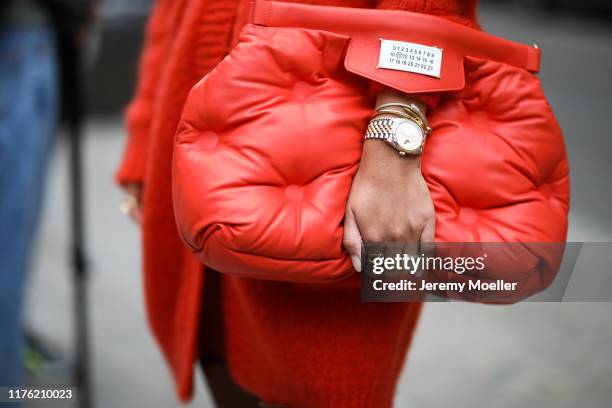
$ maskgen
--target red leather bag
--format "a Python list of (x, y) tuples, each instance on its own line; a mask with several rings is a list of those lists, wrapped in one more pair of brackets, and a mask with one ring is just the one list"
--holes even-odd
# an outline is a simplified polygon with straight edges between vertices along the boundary
[[(437, 17), (402, 11), (357, 9), (305, 5), (258, 0), (253, 3), (251, 23), (244, 27), (238, 43), (228, 56), (191, 90), (176, 134), (173, 169), (173, 195), (176, 220), (183, 239), (204, 264), (224, 273), (270, 280), (298, 282), (326, 282), (341, 279), (355, 271), (342, 247), (342, 220), (351, 183), (359, 163), (365, 127), (374, 106), (368, 91), (370, 80), (408, 93), (443, 92), (441, 105), (428, 115), (433, 132), (426, 142), (421, 169), (430, 189), (436, 212), (436, 240), (443, 242), (564, 242), (566, 237), (569, 187), (567, 159), (561, 133), (536, 76), (540, 54), (538, 48), (514, 43)], [(440, 77), (378, 67), (381, 39), (420, 44), (441, 49)], [(525, 250), (531, 268), (543, 273), (557, 268), (559, 259)]]

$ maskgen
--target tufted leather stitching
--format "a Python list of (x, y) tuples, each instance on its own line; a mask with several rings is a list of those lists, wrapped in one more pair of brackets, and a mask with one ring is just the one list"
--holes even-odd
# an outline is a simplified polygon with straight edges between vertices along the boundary
[[(329, 119), (323, 110), (316, 117), (306, 113), (308, 109), (328, 104), (329, 92), (345, 92), (339, 105), (355, 118), (367, 119), (370, 108), (344, 88), (357, 84), (333, 78), (337, 73), (324, 71), (320, 63), (327, 41), (338, 41), (311, 31), (274, 31), (267, 28), (261, 36), (249, 34), (241, 37), (251, 47), (264, 46), (271, 69), (264, 88), (256, 82), (257, 93), (250, 91), (248, 81), (261, 81), (258, 77), (236, 80), (223, 62), (190, 93), (177, 135), (174, 163), (175, 207), (179, 228), (192, 248), (197, 248), (203, 261), (217, 262), (226, 255), (218, 254), (219, 259), (207, 259), (206, 245), (215, 242), (236, 256), (244, 255), (258, 259), (284, 260), (290, 274), (303, 274), (304, 281), (321, 279), (312, 264), (347, 259), (321, 255), (323, 246), (340, 255), (342, 205), (357, 165), (363, 130), (353, 125), (334, 123), (339, 135), (316, 135), (317, 121)], [(542, 241), (564, 240), (567, 205), (567, 168), (563, 148), (557, 149), (554, 156), (539, 152), (540, 146), (561, 141), (561, 136), (543, 96), (532, 92), (532, 88), (539, 90), (537, 79), (524, 71), (499, 63), (466, 58), (467, 86), (462, 90), (448, 94), (431, 119), (434, 132), (428, 142), (423, 159), (423, 170), (436, 206), (438, 230), (436, 239), (446, 241), (466, 241), (482, 239), (497, 241), (519, 241), (531, 236), (530, 225), (538, 220), (524, 220), (531, 211), (544, 211), (561, 226), (549, 231), (536, 231)], [(285, 123), (303, 123), (315, 119), (303, 143), (291, 137), (304, 128), (281, 128), (285, 122), (282, 116), (273, 116), (272, 108), (290, 114), (298, 113), (304, 119)], [(291, 42), (304, 51), (304, 58), (314, 65), (296, 67), (287, 63), (287, 50), (278, 50), (278, 45)], [(508, 100), (515, 100), (531, 109), (531, 116), (500, 111)], [(218, 104), (210, 91), (222, 88), (233, 94), (225, 105)], [(524, 140), (509, 139), (522, 136), (516, 129), (531, 128), (535, 119), (540, 124), (532, 129), (539, 134)], [(238, 47), (229, 57), (239, 59), (250, 47)], [(284, 242), (277, 242), (288, 230), (295, 235)], [(269, 242), (289, 246), (276, 252)], [(262, 270), (253, 272), (259, 277), (271, 278)], [(243, 111), (244, 99), (255, 106)], [(268, 213), (275, 207), (285, 218)], [(304, 215), (314, 225), (302, 225)], [(266, 138), (278, 140), (278, 145), (270, 145)], [(278, 132), (288, 132), (287, 138), (278, 138)], [(503, 186), (485, 184), (493, 181), (503, 182)], [(336, 140), (341, 133), (347, 140)], [(304, 156), (303, 151), (317, 152)], [(215, 163), (225, 170), (215, 169)]]

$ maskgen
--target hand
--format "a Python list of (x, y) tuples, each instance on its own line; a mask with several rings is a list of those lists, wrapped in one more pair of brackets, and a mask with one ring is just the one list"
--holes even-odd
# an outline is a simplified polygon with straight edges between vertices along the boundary
[(140, 224), (142, 220), (142, 195), (143, 187), (142, 183), (128, 183), (124, 185), (124, 189), (127, 194), (126, 200), (121, 204), (121, 211), (129, 215), (135, 222)]
[(361, 250), (362, 242), (376, 243), (381, 242), (395, 242), (408, 243), (433, 242), (435, 237), (435, 211), (428, 188), (419, 168), (419, 156), (400, 157), (395, 149), (380, 140), (367, 140), (364, 144), (363, 153), (358, 172), (354, 178), (345, 212), (343, 246), (350, 256), (356, 270), (361, 271)]

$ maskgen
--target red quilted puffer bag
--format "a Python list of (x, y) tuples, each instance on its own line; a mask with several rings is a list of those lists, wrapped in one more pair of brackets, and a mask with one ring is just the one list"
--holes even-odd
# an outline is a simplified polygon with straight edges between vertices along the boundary
[[(256, 0), (250, 24), (243, 29), (238, 44), (222, 62), (190, 91), (176, 136), (173, 169), (173, 196), (177, 224), (184, 240), (204, 264), (220, 272), (263, 279), (296, 282), (324, 282), (342, 279), (355, 271), (342, 247), (342, 221), (351, 183), (359, 163), (365, 128), (374, 106), (368, 91), (370, 80), (408, 93), (443, 92), (442, 103), (428, 116), (434, 133), (427, 139), (421, 169), (430, 189), (436, 212), (437, 242), (564, 242), (566, 238), (569, 188), (568, 167), (562, 134), (534, 73), (539, 69), (539, 49), (509, 41), (432, 16), (401, 11), (337, 8)], [(433, 46), (441, 50), (440, 73), (436, 76), (378, 67), (381, 39)], [(527, 251), (531, 267), (549, 271), (557, 267), (559, 259)]]

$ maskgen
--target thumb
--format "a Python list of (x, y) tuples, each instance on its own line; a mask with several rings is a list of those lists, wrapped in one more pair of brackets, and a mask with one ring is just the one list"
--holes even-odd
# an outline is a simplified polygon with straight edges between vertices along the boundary
[(344, 224), (343, 247), (349, 255), (355, 269), (359, 272), (361, 272), (361, 256), (362, 238), (357, 225), (355, 217), (351, 209), (347, 207), (344, 220)]

